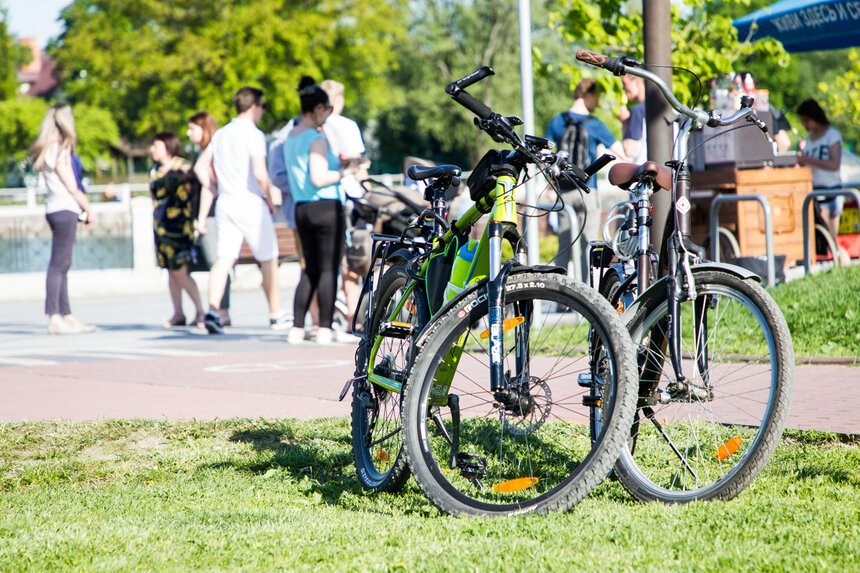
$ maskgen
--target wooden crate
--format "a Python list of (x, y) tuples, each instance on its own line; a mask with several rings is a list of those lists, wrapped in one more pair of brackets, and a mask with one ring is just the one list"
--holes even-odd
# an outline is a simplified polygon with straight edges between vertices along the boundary
[[(693, 207), (691, 218), (693, 240), (700, 244), (710, 233), (710, 204), (716, 194), (763, 195), (771, 206), (773, 229), (774, 255), (785, 255), (787, 267), (802, 264), (804, 252), (803, 245), (802, 210), (805, 197), (812, 191), (812, 178), (811, 169), (804, 167), (738, 170), (733, 167), (692, 173)], [(754, 200), (744, 202), (722, 204), (719, 208), (719, 225), (731, 231), (737, 238), (742, 256), (766, 255), (764, 216), (760, 204)], [(813, 215), (811, 202), (809, 206), (810, 247), (814, 253)]]

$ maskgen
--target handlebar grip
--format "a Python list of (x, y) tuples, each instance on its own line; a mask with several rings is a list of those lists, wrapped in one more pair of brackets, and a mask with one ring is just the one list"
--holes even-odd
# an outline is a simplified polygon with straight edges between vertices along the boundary
[(493, 116), (493, 111), (485, 104), (470, 94), (464, 91), (459, 91), (452, 95), (452, 98), (458, 103), (471, 111), (481, 119), (488, 119)]
[(495, 74), (494, 70), (488, 66), (482, 66), (482, 67), (464, 77), (449, 84), (446, 88), (446, 93), (453, 96), (457, 92), (463, 90), (473, 84), (491, 75)]
[(581, 49), (576, 52), (576, 59), (588, 64), (606, 69), (616, 75), (620, 76), (626, 74), (626, 68), (620, 58), (608, 56), (587, 50)]
[(589, 178), (598, 172), (610, 162), (616, 159), (616, 157), (610, 154), (604, 154), (598, 158), (584, 169)]

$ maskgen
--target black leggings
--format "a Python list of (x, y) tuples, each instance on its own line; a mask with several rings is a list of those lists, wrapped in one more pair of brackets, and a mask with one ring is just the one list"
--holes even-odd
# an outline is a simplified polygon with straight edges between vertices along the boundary
[(45, 313), (49, 315), (71, 315), (68, 293), (67, 280), (67, 274), (71, 264), (78, 218), (75, 212), (65, 210), (46, 214), (46, 217), (52, 232), (52, 245), (50, 261), (47, 273)]
[(294, 306), (294, 327), (304, 328), (305, 315), (313, 295), (316, 291), (319, 305), (319, 327), (324, 328), (331, 328), (337, 289), (338, 272), (343, 252), (345, 225), (343, 205), (338, 200), (320, 200), (311, 202), (300, 202), (296, 204), (295, 215), (304, 261), (301, 278), (295, 293)]

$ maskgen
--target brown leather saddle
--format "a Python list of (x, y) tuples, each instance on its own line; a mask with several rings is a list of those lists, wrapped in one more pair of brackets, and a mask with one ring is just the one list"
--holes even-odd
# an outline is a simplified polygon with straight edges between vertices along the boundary
[(660, 167), (655, 161), (648, 161), (643, 164), (627, 163), (619, 163), (614, 165), (610, 170), (608, 177), (611, 184), (627, 191), (633, 184), (637, 183), (643, 179), (650, 179), (654, 181), (657, 188), (655, 191), (661, 188), (666, 190), (670, 190), (672, 179), (672, 174), (670, 170), (664, 167)]

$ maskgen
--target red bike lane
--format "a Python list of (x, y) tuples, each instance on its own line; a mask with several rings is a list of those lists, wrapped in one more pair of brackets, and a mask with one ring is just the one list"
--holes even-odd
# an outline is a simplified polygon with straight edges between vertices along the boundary
[[(0, 367), (0, 422), (15, 422), (62, 419), (77, 420), (142, 418), (146, 419), (283, 418), (312, 418), (346, 416), (350, 414), (350, 399), (338, 402), (338, 395), (353, 372), (355, 346), (284, 345), (279, 349), (184, 356), (138, 356), (133, 359), (72, 361), (54, 364)], [(796, 366), (794, 394), (788, 422), (789, 428), (812, 429), (860, 435), (860, 368), (836, 364), (816, 365), (804, 364)]]

